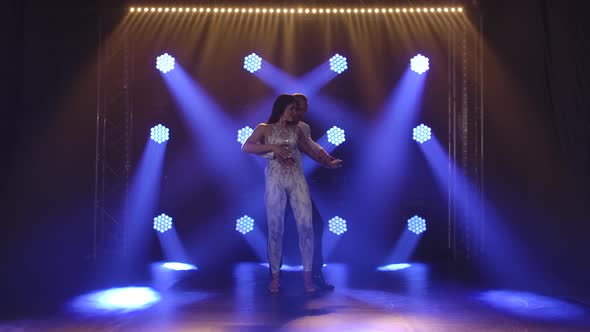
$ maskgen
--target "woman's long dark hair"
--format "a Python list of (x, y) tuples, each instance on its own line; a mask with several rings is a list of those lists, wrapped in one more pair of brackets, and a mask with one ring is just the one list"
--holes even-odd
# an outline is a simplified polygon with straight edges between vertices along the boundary
[(265, 123), (270, 124), (275, 123), (279, 121), (285, 110), (290, 104), (296, 103), (296, 99), (292, 95), (286, 94), (282, 94), (278, 96), (273, 105), (272, 112), (267, 122)]

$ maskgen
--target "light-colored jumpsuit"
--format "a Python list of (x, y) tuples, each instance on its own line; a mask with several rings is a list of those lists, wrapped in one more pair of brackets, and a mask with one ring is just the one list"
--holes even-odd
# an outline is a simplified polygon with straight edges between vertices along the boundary
[(271, 135), (265, 137), (265, 144), (274, 144), (281, 145), (289, 149), (295, 162), (293, 166), (282, 166), (277, 159), (269, 159), (265, 172), (265, 201), (268, 223), (268, 253), (271, 270), (274, 274), (280, 270), (282, 251), (282, 240), (284, 228), (284, 222), (286, 203), (288, 198), (293, 211), (299, 235), (299, 245), (302, 258), (304, 271), (311, 271), (313, 258), (313, 246), (314, 242), (312, 222), (312, 208), (309, 190), (302, 168), (302, 157), (298, 147), (297, 126), (280, 127), (270, 123)]

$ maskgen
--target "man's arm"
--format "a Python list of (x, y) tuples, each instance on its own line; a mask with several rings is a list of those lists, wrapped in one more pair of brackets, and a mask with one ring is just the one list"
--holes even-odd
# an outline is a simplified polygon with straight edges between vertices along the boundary
[(310, 126), (307, 124), (303, 122), (299, 122), (299, 126), (302, 130), (303, 134), (307, 139), (311, 148), (322, 158), (322, 162), (327, 161), (329, 162), (334, 160), (337, 158), (332, 157), (325, 149), (311, 138), (310, 130)]
[[(299, 146), (302, 151), (311, 158), (322, 165), (329, 168), (336, 168), (341, 166), (342, 161), (331, 157), (327, 153), (323, 148), (321, 151), (317, 151), (313, 148), (309, 138), (305, 136), (306, 134), (301, 126), (298, 126), (297, 131), (299, 138)], [(329, 156), (329, 158), (325, 157)]]

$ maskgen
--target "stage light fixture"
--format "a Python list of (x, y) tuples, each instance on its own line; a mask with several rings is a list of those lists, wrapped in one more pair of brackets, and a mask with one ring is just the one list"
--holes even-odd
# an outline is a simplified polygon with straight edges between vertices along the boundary
[(244, 60), (244, 69), (245, 69), (250, 72), (253, 73), (261, 69), (262, 63), (262, 58), (256, 54), (255, 53), (251, 53), (251, 54), (245, 57)]
[(422, 124), (420, 124), (420, 125), (414, 128), (413, 131), (413, 139), (417, 142), (421, 144), (427, 141), (431, 138), (431, 128)]
[(253, 131), (253, 129), (248, 126), (247, 126), (239, 130), (238, 131), (237, 140), (240, 144), (244, 144), (245, 141), (252, 135)]
[(347, 227), (346, 220), (345, 220), (338, 216), (335, 216), (328, 221), (330, 231), (337, 235), (340, 235), (347, 231)]
[(154, 218), (153, 228), (157, 231), (161, 233), (163, 233), (171, 229), (172, 227), (172, 223), (173, 219), (169, 216), (163, 213), (158, 216)]
[(414, 216), (407, 220), (408, 228), (410, 231), (418, 235), (426, 231), (426, 220), (416, 215), (414, 215)]
[(150, 131), (150, 138), (156, 142), (160, 144), (164, 142), (169, 140), (169, 129), (164, 126), (160, 124), (158, 124), (158, 125), (151, 128)]
[(429, 70), (429, 59), (426, 57), (420, 54), (418, 54), (411, 59), (411, 70), (419, 74), (421, 74)]
[(167, 53), (164, 54), (159, 56), (158, 56), (156, 60), (156, 68), (159, 70), (164, 74), (174, 69), (175, 61), (175, 59)]
[(339, 74), (340, 74), (348, 68), (347, 65), (347, 59), (344, 57), (338, 54), (337, 54), (332, 57), (331, 57), (329, 61), (331, 70)]
[(246, 215), (243, 216), (236, 220), (236, 230), (244, 235), (253, 230), (254, 226), (254, 219)]
[(338, 127), (335, 126), (330, 129), (327, 132), (328, 141), (336, 146), (340, 145), (341, 144), (345, 141), (345, 131), (342, 129)]
[(432, 13), (439, 12), (452, 13), (463, 12), (463, 7), (437, 7), (423, 8), (417, 7), (405, 8), (393, 7), (371, 8), (368, 7), (364, 8), (325, 8), (306, 7), (288, 8), (252, 7), (237, 8), (227, 7), (199, 7), (199, 9), (192, 7), (162, 7), (158, 8), (152, 7), (129, 7), (129, 13), (156, 13), (168, 12), (191, 13), (201, 12), (214, 13), (251, 13), (285, 13), (314, 14), (318, 13), (335, 14), (353, 13), (358, 14), (359, 12), (363, 14), (368, 13), (373, 13), (378, 14), (407, 12), (414, 13)]

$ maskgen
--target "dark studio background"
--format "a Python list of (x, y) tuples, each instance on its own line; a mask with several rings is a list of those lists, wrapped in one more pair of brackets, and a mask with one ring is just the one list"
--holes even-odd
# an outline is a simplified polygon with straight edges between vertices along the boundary
[[(112, 1), (84, 2), (63, 1), (48, 3), (37, 1), (11, 2), (2, 6), (2, 27), (4, 39), (3, 62), (3, 133), (4, 159), (2, 170), (2, 288), (1, 313), (33, 309), (51, 301), (68, 297), (82, 290), (88, 277), (88, 261), (92, 234), (96, 96), (96, 55), (99, 13), (125, 7), (124, 2)], [(486, 195), (508, 219), (515, 235), (560, 283), (554, 286), (569, 292), (582, 288), (590, 277), (587, 254), (590, 250), (588, 217), (590, 198), (590, 98), (587, 93), (590, 89), (590, 45), (587, 40), (590, 29), (579, 1), (527, 0), (517, 1), (481, 1), (486, 44), (484, 62), (485, 149)], [(415, 4), (401, 1), (401, 5)]]

